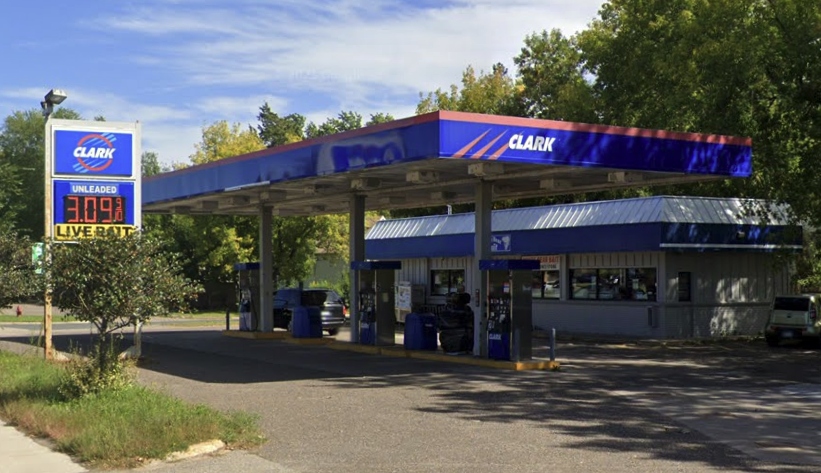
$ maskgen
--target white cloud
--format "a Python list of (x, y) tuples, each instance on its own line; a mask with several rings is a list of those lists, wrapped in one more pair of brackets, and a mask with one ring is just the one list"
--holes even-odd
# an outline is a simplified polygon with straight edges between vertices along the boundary
[(181, 162), (190, 163), (189, 158), (195, 151), (195, 143), (201, 142), (202, 130), (201, 126), (185, 125), (170, 126), (157, 122), (147, 122), (142, 124), (142, 133), (143, 137), (142, 144), (143, 151), (157, 152), (160, 162), (165, 165)]
[[(186, 162), (195, 149), (194, 144), (200, 142), (202, 127), (218, 120), (225, 120), (247, 124), (254, 122), (259, 106), (266, 101), (276, 110), (287, 106), (287, 99), (268, 95), (233, 97), (224, 95), (207, 97), (190, 105), (182, 104), (176, 107), (136, 102), (120, 95), (81, 88), (66, 88), (69, 98), (64, 104), (77, 111), (88, 120), (101, 115), (109, 121), (142, 122), (142, 150), (158, 152), (161, 163)], [(9, 110), (16, 104), (26, 105), (24, 109), (35, 107), (38, 99), (47, 88), (33, 86), (9, 89), (0, 89), (0, 97), (9, 99)]]
[(525, 35), (546, 29), (561, 28), (568, 35), (582, 29), (595, 15), (602, 0), (580, 0), (573, 2), (554, 0), (461, 0), (442, 7), (422, 9), (391, 1), (357, 1), (335, 2), (331, 8), (324, 1), (311, 0), (302, 2), (280, 2), (275, 6), (258, 2), (234, 2), (231, 9), (215, 8), (200, 4), (193, 10), (164, 7), (140, 9), (125, 19), (112, 19), (111, 26), (149, 35), (172, 35), (177, 40), (173, 46), (164, 46), (156, 53), (181, 70), (193, 84), (213, 84), (237, 86), (263, 86), (275, 82), (288, 91), (334, 93), (340, 101), (368, 102), (374, 92), (401, 94), (428, 91), (457, 82), (466, 66), (487, 70), (497, 61), (512, 67), (512, 58), (520, 51)]
[(270, 105), (273, 110), (282, 110), (286, 108), (289, 101), (285, 98), (268, 95), (256, 95), (254, 96), (233, 97), (229, 96), (212, 96), (198, 102), (195, 106), (196, 110), (203, 112), (209, 115), (219, 117), (230, 122), (240, 120), (240, 121), (255, 117), (258, 113), (261, 105), (266, 102)]
[[(140, 121), (143, 126), (143, 149), (158, 152), (163, 163), (186, 161), (200, 140), (202, 127), (217, 120), (255, 124), (259, 106), (267, 100), (278, 114), (301, 113), (318, 124), (346, 109), (361, 113), (366, 121), (372, 113), (387, 112), (400, 119), (413, 115), (419, 94), (458, 83), (466, 66), (486, 71), (499, 61), (514, 70), (512, 58), (520, 52), (525, 35), (558, 27), (567, 35), (582, 29), (594, 18), (602, 0), (453, 0), (425, 8), (402, 0), (280, 0), (274, 2), (267, 0), (142, 0), (137, 7), (110, 2), (103, 18), (90, 22), (84, 17), (78, 27), (105, 28), (105, 38), (113, 44), (120, 41), (131, 63), (121, 63), (117, 68), (120, 73), (150, 78), (127, 94), (111, 92), (117, 84), (91, 86), (74, 77), (75, 87), (65, 84), (70, 97), (66, 104), (88, 118), (101, 114), (111, 121)], [(48, 87), (23, 87), (0, 91), (3, 101), (26, 109), (36, 107)]]

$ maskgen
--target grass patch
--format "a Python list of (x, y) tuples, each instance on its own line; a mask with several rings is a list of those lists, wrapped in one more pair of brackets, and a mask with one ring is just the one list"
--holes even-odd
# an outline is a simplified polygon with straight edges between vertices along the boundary
[[(33, 323), (42, 323), (44, 318), (43, 315), (25, 315), (18, 317), (15, 315), (0, 315), (0, 323), (20, 322)], [(67, 317), (59, 316), (53, 316), (53, 323), (66, 322), (71, 322), (76, 320), (72, 317), (66, 316)]]
[[(180, 313), (174, 313), (169, 315), (168, 318), (194, 319), (207, 318), (225, 318), (225, 310), (221, 311), (203, 311)], [(235, 312), (231, 315), (237, 315)]]
[(61, 397), (57, 389), (66, 373), (64, 366), (48, 364), (38, 357), (20, 356), (0, 351), (0, 417), (33, 435), (51, 438), (59, 450), (95, 467), (112, 468), (131, 468), (139, 465), (143, 459), (160, 459), (175, 451), (183, 450), (193, 444), (212, 439), (221, 439), (232, 448), (248, 448), (263, 442), (255, 416), (240, 412), (224, 413), (202, 405), (190, 405), (170, 396), (136, 385), (120, 390), (68, 401)]
[[(163, 327), (220, 327), (225, 328), (225, 320), (218, 321), (214, 320), (198, 320), (194, 319), (193, 321), (186, 321), (172, 322), (163, 324)], [(231, 323), (231, 327), (235, 329), (239, 327), (239, 319), (232, 319)]]
[(25, 315), (18, 317), (14, 315), (0, 315), (0, 323), (18, 322), (22, 322), (33, 323), (42, 322), (44, 317), (42, 315), (38, 316), (29, 315)]

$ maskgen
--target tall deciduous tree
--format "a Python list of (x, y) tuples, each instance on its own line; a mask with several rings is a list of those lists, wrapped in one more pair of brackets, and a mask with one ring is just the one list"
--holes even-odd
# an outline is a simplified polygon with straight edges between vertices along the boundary
[(269, 104), (266, 101), (260, 108), (260, 112), (257, 117), (259, 122), (257, 127), (258, 135), (265, 145), (269, 147), (278, 146), (295, 142), (300, 141), (304, 138), (305, 134), (306, 118), (299, 114), (291, 114), (281, 117), (271, 109)]
[(350, 111), (342, 111), (335, 117), (329, 118), (321, 124), (317, 125), (312, 122), (307, 125), (305, 136), (307, 139), (339, 133), (360, 128), (363, 126), (362, 116), (358, 113)]
[[(207, 284), (229, 282), (234, 279), (233, 263), (247, 261), (253, 256), (256, 245), (256, 226), (254, 219), (240, 217), (220, 216), (195, 216), (175, 215), (162, 217), (157, 221), (151, 222), (150, 232), (163, 234), (175, 252), (182, 255), (182, 264), (185, 269), (185, 274)], [(229, 125), (226, 121), (218, 121), (203, 128), (202, 141), (194, 146), (196, 150), (190, 157), (192, 164), (202, 164), (256, 151), (265, 147), (263, 142), (254, 130), (245, 128), (238, 124)]]
[(19, 235), (6, 225), (0, 225), (0, 308), (8, 307), (11, 303), (16, 303), (41, 291), (43, 286), (39, 284), (40, 278), (35, 274), (32, 262), (32, 252), (30, 239)]
[(264, 148), (265, 146), (259, 135), (252, 129), (245, 129), (238, 123), (230, 125), (225, 121), (219, 121), (203, 128), (202, 142), (195, 144), (196, 152), (189, 157), (193, 164), (201, 164), (215, 161), (229, 157), (250, 153)]
[[(44, 234), (44, 190), (45, 168), (44, 145), (44, 119), (40, 110), (32, 109), (25, 111), (15, 111), (5, 119), (0, 127), (0, 165), (5, 165), (4, 181), (0, 181), (0, 186), (8, 187), (11, 198), (8, 202), (9, 208), (24, 210), (16, 214), (16, 227), (21, 233), (40, 240)], [(52, 118), (69, 119), (82, 119), (78, 113), (68, 108), (59, 108), (52, 114)]]
[(146, 151), (142, 153), (141, 160), (142, 177), (148, 177), (167, 171), (171, 169), (164, 169), (160, 163), (158, 154), (156, 152)]
[(447, 92), (441, 89), (425, 94), (420, 94), (420, 100), (415, 113), (420, 114), (441, 110), (460, 111), (467, 112), (519, 116), (524, 112), (519, 94), (520, 89), (513, 78), (509, 76), (507, 68), (502, 63), (496, 63), (488, 74), (481, 70), (478, 75), (472, 66), (468, 66), (463, 73), (461, 90), (456, 84), (451, 85)]
[[(273, 217), (274, 284), (282, 285), (291, 284), (307, 278), (313, 269), (318, 252), (346, 260), (348, 256), (348, 215), (326, 215), (311, 217)], [(361, 128), (363, 124), (363, 118), (361, 114), (351, 111), (344, 111), (320, 124), (310, 123), (300, 114), (291, 114), (280, 118), (266, 102), (260, 109), (258, 130), (260, 138), (269, 146), (274, 146)], [(392, 115), (384, 113), (372, 114), (365, 125), (369, 126), (394, 120)]]
[(20, 181), (20, 172), (17, 167), (9, 163), (0, 160), (0, 227), (10, 228), (14, 226), (19, 212), (24, 208), (21, 197), (22, 191)]
[(525, 113), (529, 117), (590, 123), (595, 123), (599, 121), (592, 86), (585, 78), (581, 52), (574, 38), (565, 38), (559, 30), (555, 29), (549, 32), (545, 31), (527, 36), (524, 41), (525, 45), (514, 61), (518, 68), (522, 87), (521, 92), (522, 105)]
[(727, 0), (719, 2), (705, 2), (697, 0), (614, 0), (601, 9), (601, 18), (578, 38), (586, 66), (596, 78), (595, 88), (603, 121), (614, 124), (697, 132), (749, 136), (753, 139), (753, 178), (686, 188), (685, 192), (770, 198), (790, 204), (795, 217), (818, 225), (821, 221), (821, 169), (818, 165), (821, 152), (821, 4), (811, 0)]

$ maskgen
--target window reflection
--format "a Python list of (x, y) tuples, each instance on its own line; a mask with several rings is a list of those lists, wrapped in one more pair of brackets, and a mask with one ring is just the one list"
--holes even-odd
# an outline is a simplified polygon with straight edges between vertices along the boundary
[(570, 270), (571, 290), (571, 299), (619, 300), (648, 301), (656, 301), (657, 272), (655, 268), (604, 268), (600, 269), (585, 268)]
[(556, 270), (551, 270), (547, 271), (533, 271), (532, 296), (534, 298), (545, 299), (560, 299), (560, 271)]

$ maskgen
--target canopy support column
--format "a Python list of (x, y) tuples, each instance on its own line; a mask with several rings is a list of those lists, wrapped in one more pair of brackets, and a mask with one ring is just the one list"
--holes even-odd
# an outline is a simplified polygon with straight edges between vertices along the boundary
[(474, 343), (473, 352), (474, 356), (487, 357), (487, 309), (486, 305), (487, 297), (487, 287), (480, 269), (480, 260), (491, 259), (491, 238), (492, 226), (491, 222), (492, 214), (492, 182), (481, 181), (476, 184), (475, 191), (475, 229), (474, 252), (472, 275), (474, 290), (473, 296), (475, 299), (478, 290), (478, 300), (472, 301), (475, 309), (474, 314)]
[[(365, 260), (365, 196), (361, 195), (353, 195), (350, 201), (349, 232), (350, 262)], [(350, 268), (350, 286), (349, 305), (348, 309), (350, 316), (351, 342), (359, 343), (359, 320), (360, 316), (359, 311), (359, 300), (360, 282), (358, 276), (358, 272)]]
[(273, 330), (273, 282), (272, 229), (272, 206), (261, 204), (259, 208), (259, 238), (260, 242), (259, 253), (260, 268), (259, 309), (259, 318), (258, 331), (263, 332), (269, 332)]

